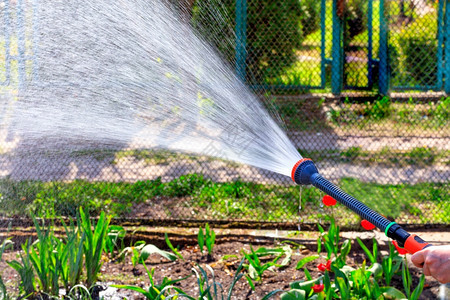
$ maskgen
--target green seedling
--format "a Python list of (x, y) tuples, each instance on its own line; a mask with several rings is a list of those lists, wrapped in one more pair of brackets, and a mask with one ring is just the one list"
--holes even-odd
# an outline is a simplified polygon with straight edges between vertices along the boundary
[(323, 244), (327, 252), (327, 259), (331, 259), (331, 258), (333, 254), (337, 257), (338, 256), (339, 246), (339, 230), (340, 230), (339, 226), (336, 226), (334, 218), (327, 218), (330, 220), (330, 224), (327, 233), (320, 224), (317, 224), (320, 233), (320, 237), (318, 241), (318, 244)]
[(154, 280), (154, 276), (155, 268), (152, 268), (150, 272), (144, 262), (144, 267), (151, 285), (146, 289), (137, 286), (125, 285), (110, 285), (114, 287), (121, 289), (126, 289), (138, 292), (150, 300), (161, 299), (177, 299), (177, 295), (183, 295), (183, 298), (194, 299), (188, 296), (180, 289), (174, 286), (174, 284), (180, 281), (184, 280), (190, 276), (175, 280), (164, 277), (162, 282), (160, 284), (156, 284)]
[(365, 253), (369, 259), (369, 261), (373, 264), (377, 262), (378, 254), (378, 245), (375, 239), (373, 239), (373, 247), (371, 252), (358, 237), (356, 238), (358, 243)]
[(205, 245), (206, 247), (208, 252), (208, 256), (212, 259), (212, 254), (215, 241), (216, 234), (215, 234), (214, 230), (210, 229), (208, 222), (205, 226), (205, 231), (203, 231), (202, 227), (199, 228), (198, 237), (198, 244), (201, 252), (203, 253), (203, 249)]
[(140, 253), (141, 249), (145, 246), (145, 242), (143, 241), (136, 241), (133, 246), (125, 247), (118, 255), (118, 257), (123, 258), (126, 256), (130, 256), (131, 257), (131, 261), (133, 268), (133, 270), (135, 270), (138, 263), (139, 263)]
[(398, 271), (401, 265), (402, 258), (398, 255), (398, 253), (395, 248), (395, 246), (390, 243), (389, 244), (389, 255), (382, 258), (382, 263), (381, 263), (386, 284), (388, 286), (390, 285), (392, 278)]
[[(282, 248), (275, 248), (273, 249), (262, 247), (259, 248), (255, 251), (251, 245), (250, 248), (251, 252), (249, 253), (242, 249), (242, 253), (249, 264), (244, 264), (244, 266), (247, 270), (248, 274), (246, 277), (252, 289), (255, 289), (254, 282), (260, 282), (262, 278), (263, 273), (267, 270), (272, 267), (283, 267), (287, 266), (290, 262), (292, 255), (292, 249), (287, 245)], [(260, 258), (266, 256), (276, 256), (273, 260), (263, 263)], [(278, 263), (282, 256), (285, 256), (283, 260), (279, 263)]]
[(246, 277), (250, 286), (253, 291), (255, 288), (253, 281), (260, 282), (263, 274), (266, 270), (275, 265), (274, 261), (265, 262), (267, 263), (262, 263), (258, 255), (254, 250), (252, 246), (250, 246), (251, 253), (248, 253), (242, 249), (242, 253), (248, 262), (248, 264), (244, 264), (244, 266), (247, 270), (248, 273)]
[(331, 221), (327, 233), (320, 224), (317, 223), (320, 234), (320, 236), (317, 241), (318, 245), (318, 254), (320, 254), (322, 247), (322, 242), (327, 252), (327, 258), (329, 261), (334, 254), (335, 257), (335, 264), (340, 268), (344, 266), (346, 262), (346, 259), (350, 251), (351, 247), (351, 243), (349, 240), (345, 240), (341, 245), (340, 242), (340, 236), (339, 238), (340, 227), (336, 225), (335, 221), (333, 217), (326, 218)]
[(311, 262), (319, 258), (321, 256), (317, 255), (312, 255), (303, 258), (299, 261), (296, 267), (296, 269), (300, 269), (304, 267), (307, 263)]
[(176, 256), (181, 259), (184, 260), (183, 256), (181, 254), (178, 249), (174, 247), (170, 241), (167, 233), (165, 233), (165, 240), (167, 245)]
[(147, 244), (143, 241), (137, 241), (133, 246), (127, 247), (118, 255), (121, 256), (125, 256), (130, 255), (132, 264), (134, 269), (135, 269), (138, 263), (144, 263), (148, 257), (152, 254), (157, 254), (171, 261), (175, 261), (178, 257), (176, 255), (166, 251), (162, 250), (155, 246), (151, 244)]
[(107, 234), (107, 238), (105, 242), (105, 244), (104, 251), (109, 254), (109, 258), (113, 258), (114, 254), (114, 252), (120, 253), (124, 248), (124, 239), (126, 235), (126, 231), (123, 226), (115, 225), (110, 225), (108, 228)]

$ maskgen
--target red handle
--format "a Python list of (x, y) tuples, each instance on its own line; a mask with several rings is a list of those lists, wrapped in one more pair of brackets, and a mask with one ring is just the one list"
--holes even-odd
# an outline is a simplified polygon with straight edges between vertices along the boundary
[(428, 243), (415, 234), (411, 234), (407, 239), (404, 244), (404, 249), (405, 249), (409, 252), (407, 253), (413, 254), (427, 247), (432, 246), (432, 245)]

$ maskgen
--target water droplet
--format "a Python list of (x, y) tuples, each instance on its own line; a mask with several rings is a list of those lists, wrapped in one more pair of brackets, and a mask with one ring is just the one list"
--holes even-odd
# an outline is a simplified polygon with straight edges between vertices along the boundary
[(301, 215), (302, 203), (302, 186), (299, 186), (299, 194), (298, 211), (299, 216), (298, 223), (298, 231), (301, 231), (301, 225), (302, 219)]

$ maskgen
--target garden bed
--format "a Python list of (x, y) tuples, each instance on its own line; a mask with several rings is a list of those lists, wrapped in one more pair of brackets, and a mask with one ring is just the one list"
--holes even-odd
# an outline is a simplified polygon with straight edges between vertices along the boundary
[[(226, 241), (217, 245), (212, 260), (208, 261), (207, 256), (202, 254), (196, 246), (189, 246), (184, 248), (181, 253), (186, 261), (167, 262), (157, 257), (153, 257), (151, 262), (148, 263), (148, 267), (155, 267), (155, 278), (157, 282), (161, 282), (163, 277), (170, 277), (174, 279), (181, 278), (192, 274), (192, 269), (197, 263), (204, 268), (206, 264), (210, 265), (214, 271), (216, 277), (216, 281), (222, 284), (226, 291), (232, 282), (234, 273), (239, 263), (239, 260), (223, 261), (222, 259), (224, 255), (237, 254), (243, 249), (250, 253), (249, 246), (251, 245), (238, 242), (226, 242)], [(302, 258), (314, 254), (313, 250), (306, 249), (302, 250), (297, 250), (290, 264), (286, 268), (278, 269), (264, 273), (261, 283), (257, 284), (253, 292), (244, 277), (238, 282), (233, 290), (236, 299), (261, 299), (270, 292), (278, 289), (285, 290), (289, 290), (289, 283), (299, 280), (306, 280), (305, 275), (303, 271), (295, 268), (297, 264)], [(109, 263), (104, 266), (107, 271), (104, 276), (104, 280), (125, 283), (138, 284), (145, 282), (144, 286), (148, 286), (148, 280), (145, 279), (145, 269), (140, 265), (137, 272), (143, 274), (140, 276), (133, 276), (133, 267), (129, 264), (121, 264)], [(425, 284), (424, 290), (420, 299), (436, 299), (438, 294), (439, 284), (436, 280), (429, 278)], [(351, 252), (347, 261), (350, 266), (356, 267), (360, 266), (366, 257), (360, 248), (358, 249), (354, 243), (355, 250)], [(196, 295), (198, 291), (198, 286), (194, 276), (188, 280), (182, 281), (179, 285), (181, 289), (187, 292), (190, 291), (189, 295)], [(311, 263), (307, 264), (309, 272), (313, 278), (317, 278), (324, 273), (318, 270), (316, 266), (320, 263), (326, 263), (325, 258)], [(421, 271), (417, 269), (411, 270), (413, 277), (413, 286), (418, 284)], [(401, 275), (394, 278), (394, 284), (399, 290), (403, 290)], [(118, 280), (117, 274), (126, 274), (129, 280)], [(274, 243), (262, 245), (254, 245), (255, 249), (259, 246), (274, 247)]]
[[(273, 291), (280, 290), (270, 299), (279, 299), (283, 292), (289, 291), (295, 286), (294, 282), (308, 280), (308, 276), (315, 280), (327, 273), (333, 285), (340, 271), (333, 266), (338, 266), (341, 253), (347, 253), (339, 269), (352, 268), (358, 270), (367, 264), (367, 270), (372, 270), (374, 263), (356, 239), (348, 240), (343, 238), (335, 241), (336, 227), (331, 226), (323, 234), (307, 233), (291, 238), (243, 235), (239, 238), (235, 235), (218, 235), (209, 255), (206, 248), (200, 251), (197, 234), (184, 236), (171, 233), (166, 237), (171, 240), (174, 248), (170, 250), (167, 241), (157, 235), (149, 240), (126, 230), (124, 242), (112, 252), (105, 251), (102, 255), (103, 266), (99, 269), (98, 284), (99, 296), (105, 299), (147, 299), (139, 293), (125, 289), (118, 289), (112, 285), (128, 285), (148, 289), (150, 281), (144, 265), (133, 259), (133, 253), (124, 245), (131, 245), (138, 249), (141, 240), (143, 245), (153, 244), (171, 254), (170, 259), (154, 253), (145, 260), (145, 265), (150, 272), (154, 269), (153, 280), (156, 286), (168, 278), (175, 280), (187, 278), (173, 284), (178, 290), (169, 290), (167, 295), (181, 291), (199, 300), (199, 286), (206, 287), (206, 283), (199, 285), (194, 269), (204, 279), (201, 269), (205, 270), (210, 286), (215, 281), (217, 285), (217, 294), (227, 296), (241, 262), (244, 266), (240, 271), (241, 276), (232, 289), (232, 299), (262, 299)], [(2, 278), (12, 299), (19, 295), (19, 274), (6, 263), (16, 259), (20, 261), (19, 255), (24, 253), (15, 249), (4, 253), (0, 265)], [(393, 276), (388, 286), (396, 288), (400, 292), (405, 293), (402, 271), (405, 260), (404, 256), (398, 254), (394, 247), (380, 242), (375, 260), (381, 264), (390, 255), (400, 266)], [(260, 278), (254, 278), (249, 282), (246, 277), (253, 273), (249, 269), (252, 247), (260, 259), (259, 266), (269, 265), (279, 256), (276, 264), (261, 272)], [(439, 283), (431, 278), (426, 278), (423, 287), (423, 291), (419, 299), (436, 299), (439, 292)], [(422, 273), (420, 269), (414, 268), (409, 262), (411, 278), (411, 292), (419, 285)], [(332, 264), (328, 271), (324, 269), (328, 261), (325, 243), (331, 248), (335, 247), (335, 254), (330, 253)], [(10, 236), (16, 237), (15, 242), (16, 247), (25, 241), (30, 234), (25, 234), (22, 239), (16, 239), (20, 236), (10, 231)], [(381, 288), (386, 286), (386, 274), (385, 270), (376, 280)], [(363, 239), (362, 242), (371, 252), (375, 239)], [(319, 245), (315, 238), (320, 235), (323, 241)], [(122, 259), (117, 259), (124, 250), (128, 249)], [(83, 268), (82, 283), (85, 279), (86, 272)], [(335, 287), (335, 292), (338, 297), (341, 292)], [(351, 290), (356, 300), (356, 289)], [(306, 263), (307, 258), (317, 258)], [(375, 275), (371, 273), (369, 278), (373, 280)], [(305, 266), (298, 267), (302, 260)], [(318, 254), (318, 244), (322, 251)], [(87, 296), (80, 299), (89, 299)], [(310, 296), (315, 296), (312, 291)], [(190, 229), (191, 233), (196, 230)]]

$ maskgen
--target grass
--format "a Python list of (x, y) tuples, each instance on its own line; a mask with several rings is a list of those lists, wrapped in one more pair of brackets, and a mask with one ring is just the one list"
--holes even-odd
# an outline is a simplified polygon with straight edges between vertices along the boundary
[[(14, 181), (6, 179), (0, 180), (1, 202), (1, 213), (8, 216), (33, 214), (44, 217), (67, 216), (75, 216), (79, 206), (84, 207), (86, 211), (93, 215), (97, 215), (103, 211), (112, 216), (123, 216), (130, 213), (134, 204), (143, 203), (155, 209), (160, 206), (153, 206), (161, 197), (169, 199), (160, 213), (175, 215), (179, 218), (184, 219), (201, 216), (205, 219), (234, 219), (264, 221), (298, 221), (298, 211), (300, 192), (298, 186), (270, 185), (252, 183), (239, 181), (223, 183), (214, 182), (196, 174), (189, 174), (168, 182), (163, 182), (159, 179), (151, 181), (140, 181), (133, 183), (122, 183), (75, 181), (66, 183), (58, 182)], [(450, 221), (447, 213), (449, 204), (445, 201), (450, 195), (445, 183), (431, 183), (388, 185), (365, 183), (355, 179), (346, 178), (337, 183), (342, 188), (374, 209), (389, 217), (402, 219), (404, 223), (412, 222), (419, 223), (446, 223)], [(321, 209), (318, 204), (322, 196), (321, 192), (314, 188), (302, 188), (301, 194), (302, 208), (301, 216), (305, 222), (312, 223), (331, 213), (339, 217), (343, 224), (354, 224), (358, 218), (343, 206)]]

